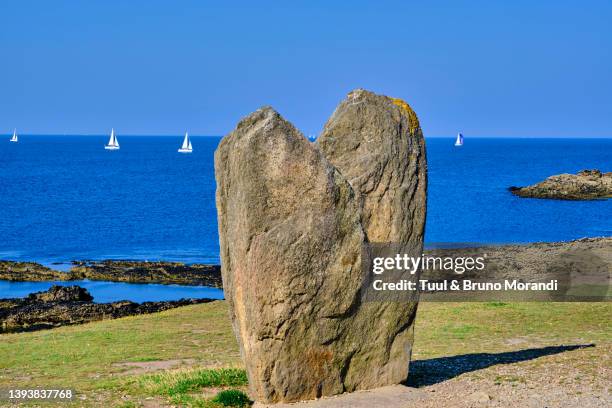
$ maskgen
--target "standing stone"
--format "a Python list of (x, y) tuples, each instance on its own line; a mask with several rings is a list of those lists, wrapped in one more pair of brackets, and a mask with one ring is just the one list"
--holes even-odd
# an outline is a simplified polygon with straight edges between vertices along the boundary
[[(320, 145), (311, 143), (296, 129), (271, 108), (260, 109), (241, 121), (235, 130), (223, 139), (215, 154), (215, 167), (222, 268), (225, 295), (248, 374), (252, 397), (263, 402), (290, 402), (402, 382), (407, 378), (416, 303), (361, 302), (361, 246), (371, 238), (411, 244), (422, 247), (425, 206), (425, 161), (423, 141), (416, 117), (409, 108), (398, 106), (390, 99), (356, 90), (338, 109), (326, 127)], [(360, 118), (362, 125), (346, 133), (341, 124), (350, 122), (351, 111), (342, 107), (357, 94), (365, 94), (364, 104), (372, 103), (368, 98), (373, 97), (377, 105), (366, 109), (371, 118)], [(368, 162), (362, 159), (363, 149), (341, 147), (355, 140), (370, 141), (363, 129), (376, 129), (385, 129), (376, 134), (380, 142)], [(360, 176), (370, 178), (371, 191), (359, 184)], [(378, 215), (372, 193), (379, 198), (382, 215)], [(349, 164), (351, 153), (359, 165), (359, 170)], [(368, 166), (378, 169), (368, 173)]]
[[(374, 243), (393, 243), (393, 247), (413, 256), (422, 255), (426, 209), (427, 169), (426, 162), (425, 143), (417, 116), (408, 104), (402, 100), (372, 93), (361, 88), (352, 92), (342, 101), (326, 124), (317, 142), (327, 159), (347, 178), (360, 202), (363, 226), (367, 242)], [(357, 384), (354, 388), (369, 388), (382, 385), (402, 383), (407, 378), (413, 340), (413, 323), (416, 313), (416, 302), (396, 302), (383, 303), (363, 303), (358, 317), (364, 319), (365, 330), (371, 330), (367, 325), (376, 325), (371, 316), (375, 316), (379, 326), (374, 328), (378, 337), (372, 345), (388, 352), (379, 352), (370, 360), (372, 377), (364, 378), (360, 370), (348, 370), (346, 384)], [(406, 273), (401, 278), (415, 280)]]
[(394, 243), (406, 246), (420, 254), (422, 250), (426, 207), (426, 193), (427, 183), (425, 145), (421, 129), (416, 115), (409, 105), (400, 99), (391, 98), (360, 89), (351, 92), (336, 109), (317, 141), (326, 157), (347, 179), (362, 201), (362, 212), (363, 222), (369, 242)]

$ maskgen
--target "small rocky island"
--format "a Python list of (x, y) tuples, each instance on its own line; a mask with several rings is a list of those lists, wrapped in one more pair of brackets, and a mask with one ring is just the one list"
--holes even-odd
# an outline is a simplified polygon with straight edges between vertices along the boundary
[(121, 301), (110, 303), (94, 303), (91, 294), (85, 289), (78, 286), (61, 286), (53, 285), (48, 291), (33, 293), (24, 298), (0, 299), (0, 333), (6, 332), (27, 331), (52, 328), (66, 325), (79, 324), (100, 320), (157, 312), (187, 305), (211, 302), (213, 299), (183, 299), (176, 301), (169, 301), (134, 303), (130, 301)]
[(564, 174), (552, 176), (541, 182), (536, 184), (524, 187), (510, 187), (509, 190), (514, 194), (520, 197), (527, 198), (555, 199), (566, 200), (587, 200), (608, 198), (612, 198), (612, 172), (603, 173), (598, 170), (584, 170), (574, 174)]

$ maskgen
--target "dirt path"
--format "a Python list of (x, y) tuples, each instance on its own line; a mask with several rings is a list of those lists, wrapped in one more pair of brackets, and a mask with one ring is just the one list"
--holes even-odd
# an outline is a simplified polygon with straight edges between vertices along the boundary
[[(398, 385), (363, 391), (308, 402), (274, 405), (275, 408), (368, 408), (377, 407), (402, 408), (417, 407), (421, 408), (534, 407), (560, 408), (565, 407), (600, 408), (612, 406), (610, 387), (612, 376), (610, 356), (611, 345), (596, 346), (588, 345), (574, 346), (558, 346), (519, 350), (515, 352), (492, 354), (477, 354), (438, 359), (415, 361), (412, 368), (416, 371), (416, 383), (409, 386)], [(254, 404), (260, 408), (270, 405)]]

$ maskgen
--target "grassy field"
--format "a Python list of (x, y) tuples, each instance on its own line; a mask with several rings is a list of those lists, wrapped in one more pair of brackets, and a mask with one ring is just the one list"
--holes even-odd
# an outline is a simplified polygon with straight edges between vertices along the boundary
[[(210, 401), (220, 390), (231, 389), (247, 391), (246, 381), (236, 342), (230, 327), (225, 301), (185, 307), (151, 315), (132, 317), (38, 332), (0, 335), (0, 388), (40, 388), (57, 387), (74, 389), (79, 394), (71, 406), (112, 407), (149, 407), (169, 405), (204, 406), (221, 406)], [(419, 306), (410, 383), (415, 386), (423, 386), (460, 375), (480, 376), (480, 370), (491, 365), (527, 361), (521, 364), (536, 367), (550, 361), (536, 357), (565, 352), (549, 347), (564, 345), (595, 345), (566, 353), (562, 363), (573, 371), (567, 379), (602, 375), (599, 365), (610, 363), (612, 304), (606, 303), (424, 303)], [(521, 381), (521, 377), (501, 373), (494, 381), (505, 382)], [(0, 401), (0, 406), (10, 406), (5, 402)]]

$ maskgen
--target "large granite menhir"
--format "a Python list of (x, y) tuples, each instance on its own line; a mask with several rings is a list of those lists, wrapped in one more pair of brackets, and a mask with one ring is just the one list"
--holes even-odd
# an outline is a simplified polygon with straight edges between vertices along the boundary
[(361, 269), (361, 245), (368, 242), (397, 242), (420, 252), (422, 248), (426, 203), (426, 165), (424, 141), (416, 115), (405, 102), (357, 89), (350, 93), (331, 117), (317, 143), (311, 143), (292, 125), (271, 108), (265, 107), (244, 118), (221, 142), (215, 154), (215, 168), (223, 282), (234, 328), (247, 369), (252, 397), (263, 402), (289, 402), (400, 383), (407, 378), (412, 344), (416, 302), (362, 302), (360, 289), (364, 279)]

